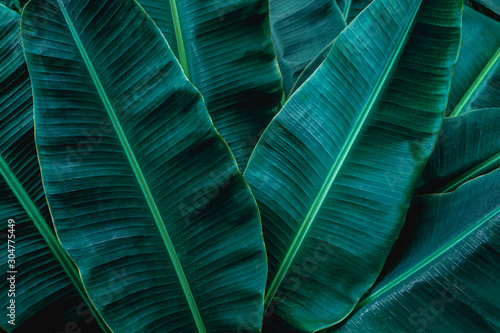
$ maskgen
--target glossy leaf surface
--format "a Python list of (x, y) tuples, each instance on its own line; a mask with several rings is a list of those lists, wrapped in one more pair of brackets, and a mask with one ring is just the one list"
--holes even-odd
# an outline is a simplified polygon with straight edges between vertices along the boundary
[(389, 257), (384, 274), (365, 300), (358, 305), (359, 310), (355, 313), (334, 332), (351, 332), (455, 332), (498, 332), (500, 328), (500, 290), (497, 285), (500, 277), (500, 168), (495, 171), (466, 183), (451, 193), (436, 195), (416, 196), (408, 213), (408, 219), (399, 239)]
[(278, 110), (282, 94), (282, 83), (270, 34), (267, 0), (255, 0), (230, 1), (222, 0), (173, 0), (169, 1), (165, 0), (139, 0), (140, 4), (158, 25), (172, 48), (178, 57), (187, 76), (202, 94), (215, 126), (230, 147), (242, 172), (245, 168), (249, 157), (258, 139)]
[(468, 180), (488, 173), (500, 167), (500, 108), (472, 111), (457, 117), (445, 118), (437, 143), (428, 163), (419, 181), (416, 192), (418, 194), (442, 193), (451, 191)]
[[(0, 325), (9, 332), (37, 332), (64, 331), (69, 327), (86, 331), (99, 332), (98, 320), (92, 318), (86, 303), (91, 306), (79, 278), (78, 272), (60, 246), (50, 226), (51, 219), (44, 195), (36, 153), (34, 137), (32, 94), (28, 71), (24, 60), (20, 34), (20, 15), (0, 4), (0, 212), (2, 248), (5, 252), (5, 258), (0, 287), (0, 305), (4, 312), (0, 319)], [(7, 316), (11, 300), (13, 300), (15, 318)], [(9, 228), (8, 220), (14, 220), (13, 228)], [(15, 277), (11, 288), (10, 277)]]
[(266, 261), (258, 210), (247, 185), (239, 172), (229, 149), (213, 126), (200, 94), (187, 79), (161, 33), (136, 2), (128, 0), (96, 1), (51, 0), (29, 3), (23, 12), (22, 33), (25, 52), (33, 86), (36, 140), (46, 194), (61, 243), (79, 268), (83, 282), (96, 307), (114, 332), (215, 332), (234, 331), (242, 327), (249, 331), (260, 331), (260, 321), (246, 319), (262, 316), (262, 302), (266, 273)]
[(273, 40), (282, 74), (286, 96), (289, 96), (295, 83), (304, 69), (327, 45), (331, 43), (347, 25), (338, 6), (334, 0), (269, 0), (269, 16)]
[(352, 20), (358, 16), (372, 1), (373, 0), (340, 0), (336, 2), (338, 2), (344, 16), (345, 17), (348, 24), (352, 22)]
[(344, 30), (334, 44), (327, 58), (314, 74), (295, 92), (261, 138), (251, 158), (245, 175), (257, 199), (262, 216), (269, 263), (269, 273), (265, 304), (273, 311), (300, 330), (313, 331), (326, 327), (344, 319), (375, 280), (402, 226), (418, 178), (431, 152), (442, 122), (453, 66), (456, 61), (460, 39), (462, 1), (398, 1), (376, 0)]
[(476, 109), (496, 107), (500, 107), (500, 23), (467, 7), (464, 7), (463, 22), (463, 34), (461, 47), (456, 67), (454, 72), (447, 111), (447, 116), (455, 116)]

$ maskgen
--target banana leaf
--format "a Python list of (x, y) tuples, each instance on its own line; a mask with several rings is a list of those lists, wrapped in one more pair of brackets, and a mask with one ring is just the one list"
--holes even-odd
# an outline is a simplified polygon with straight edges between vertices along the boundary
[[(60, 245), (51, 228), (51, 219), (43, 190), (35, 147), (33, 124), (33, 109), (30, 80), (23, 54), (20, 35), (20, 15), (0, 4), (0, 178), (0, 212), (2, 247), (5, 252), (5, 260), (0, 287), (0, 305), (3, 310), (0, 320), (0, 324), (7, 332), (58, 332), (79, 329), (85, 331), (100, 332), (99, 326), (109, 333), (106, 326), (93, 307), (81, 283), (78, 272)], [(15, 317), (7, 315), (11, 312), (10, 306), (15, 313)], [(9, 227), (8, 221), (14, 221), (13, 228)], [(13, 278), (15, 288), (10, 283)], [(8, 261), (8, 256), (13, 259)]]
[(3, 5), (7, 7), (20, 13), (27, 0), (0, 0), (0, 5)]
[[(335, 0), (269, 0), (269, 17), (271, 24), (271, 30), (280, 68), (282, 73), (286, 98), (290, 95), (294, 85), (304, 69), (325, 47), (333, 41), (346, 26), (345, 20)], [(324, 54), (321, 61), (325, 58), (326, 54)]]
[(354, 332), (500, 332), (500, 290), (497, 285), (500, 278), (500, 168), (493, 172), (470, 181), (450, 193), (434, 195), (416, 196), (408, 213), (408, 219), (398, 241), (391, 252), (382, 276), (368, 296), (358, 305), (354, 314), (334, 331), (339, 333)]
[(462, 4), (460, 0), (426, 1), (406, 0), (402, 1), (376, 0), (340, 34), (326, 59), (316, 71), (291, 97), (266, 130), (251, 157), (245, 176), (256, 198), (261, 212), (268, 256), (269, 272), (265, 303), (266, 311), (276, 314), (301, 331), (315, 331), (339, 322), (350, 313), (360, 298), (374, 282), (401, 228), (418, 179), (432, 150), (442, 123), (453, 67), (457, 57), (460, 40)]
[(156, 22), (180, 61), (186, 75), (202, 94), (216, 128), (231, 148), (241, 170), (245, 169), (249, 157), (260, 136), (278, 110), (282, 94), (282, 82), (270, 33), (267, 0), (226, 1), (222, 0), (140, 0), (139, 2), (151, 17)]
[(349, 24), (374, 0), (337, 0), (337, 2), (342, 11), (344, 17), (345, 17), (347, 24)]
[(468, 112), (460, 116), (445, 119), (437, 143), (428, 163), (418, 183), (416, 193), (420, 194), (441, 193), (452, 191), (460, 185), (469, 180), (492, 171), (500, 166), (500, 109), (493, 108)]
[(500, 19), (500, 3), (496, 0), (466, 0), (466, 4), (471, 7), (474, 8), (484, 14), (497, 20), (498, 22)]
[(213, 126), (201, 95), (188, 80), (159, 30), (134, 0), (99, 0), (88, 2), (65, 0), (47, 0), (28, 2), (23, 12), (21, 29), (25, 54), (33, 88), (36, 142), (45, 191), (58, 236), (63, 246), (79, 269), (83, 283), (93, 303), (113, 332), (222, 332), (242, 330), (259, 332), (261, 326), (263, 294), (266, 280), (266, 260), (258, 209), (247, 184), (239, 171), (228, 147)]
[(463, 30), (462, 43), (459, 56), (454, 73), (447, 110), (447, 116), (455, 116), (472, 110), (485, 108), (500, 107), (500, 23), (479, 13), (468, 7), (464, 7), (463, 20)]

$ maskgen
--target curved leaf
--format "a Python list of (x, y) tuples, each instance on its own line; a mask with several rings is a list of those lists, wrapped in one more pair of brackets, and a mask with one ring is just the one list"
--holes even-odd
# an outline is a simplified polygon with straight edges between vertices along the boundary
[(249, 157), (258, 139), (278, 110), (282, 94), (281, 78), (271, 40), (267, 4), (267, 0), (242, 0), (236, 1), (214, 0), (170, 0), (170, 5), (168, 0), (139, 0), (141, 4), (163, 32), (172, 49), (177, 48), (176, 53), (188, 78), (201, 92), (216, 128), (231, 148), (241, 170), (245, 169)]
[(344, 13), (344, 15), (346, 18), (347, 23), (350, 24), (367, 6), (374, 0), (351, 0), (350, 6), (348, 7)]
[(491, 10), (497, 14), (500, 15), (500, 4), (497, 2), (493, 0), (474, 0), (477, 2), (481, 4), (487, 8)]
[(301, 330), (314, 331), (333, 324), (343, 319), (375, 280), (400, 230), (418, 178), (431, 152), (442, 122), (453, 66), (456, 61), (460, 39), (462, 3), (458, 0), (430, 1), (402, 1), (376, 0), (338, 37), (327, 58), (314, 74), (292, 96), (264, 133), (251, 158), (245, 175), (258, 202), (262, 217), (269, 263), (269, 275), (265, 303), (268, 308), (274, 298), (273, 307), (277, 314)]
[(465, 0), (466, 4), (471, 7), (480, 12), (498, 21), (500, 20), (500, 2), (499, 4), (497, 0)]
[(36, 141), (45, 189), (57, 232), (63, 246), (79, 268), (89, 296), (114, 332), (209, 332), (234, 331), (243, 327), (249, 331), (259, 331), (261, 320), (248, 320), (248, 315), (261, 318), (264, 286), (266, 278), (266, 261), (258, 210), (247, 185), (239, 172), (229, 149), (212, 125), (200, 94), (187, 79), (160, 32), (135, 1), (125, 0), (72, 1), (68, 0), (50, 0), (30, 3), (24, 9), (22, 20), (22, 37), (33, 86)]
[[(33, 109), (30, 80), (23, 55), (20, 34), (20, 15), (0, 4), (0, 167), (0, 212), (2, 247), (6, 251), (0, 287), (1, 294), (0, 305), (4, 312), (0, 319), (0, 325), (10, 332), (36, 332), (65, 331), (69, 326), (73, 329), (99, 331), (99, 325), (107, 331), (106, 327), (88, 299), (77, 270), (60, 245), (50, 226), (51, 217), (45, 200), (35, 148), (33, 124)], [(11, 300), (15, 301), (15, 318), (7, 315)], [(14, 220), (13, 228), (9, 228), (8, 220)], [(13, 261), (7, 262), (7, 254), (11, 254)], [(15, 288), (11, 288), (10, 280), (13, 276)]]
[(339, 6), (347, 23), (348, 24), (349, 24), (374, 0), (337, 0), (337, 3)]
[(458, 60), (454, 72), (447, 111), (447, 116), (455, 116), (468, 111), (476, 109), (495, 107), (500, 107), (500, 22), (497, 22), (481, 14), (468, 7), (464, 7), (463, 22), (463, 33), (461, 46)]
[(292, 94), (311, 76), (327, 57), (335, 41), (335, 40), (324, 47), (322, 51), (316, 55), (301, 73), (294, 84), (291, 91), (290, 95)]
[[(271, 30), (281, 72), (282, 72), (286, 97), (290, 95), (293, 87), (302, 72), (306, 67), (327, 45), (331, 43), (346, 26), (346, 23), (339, 8), (334, 0), (269, 0), (269, 17), (271, 24)], [(326, 55), (324, 54), (322, 61)]]
[(367, 297), (358, 306), (359, 310), (352, 315), (336, 332), (409, 332), (498, 332), (500, 328), (500, 311), (499, 307), (500, 291), (498, 284), (500, 277), (500, 168), (496, 171), (468, 182), (451, 193), (436, 195), (418, 196), (414, 198), (405, 226), (387, 261), (386, 272)]
[(500, 166), (500, 108), (471, 111), (460, 116), (445, 119), (436, 145), (417, 187), (416, 194), (444, 193), (452, 190), (469, 180), (492, 171)]

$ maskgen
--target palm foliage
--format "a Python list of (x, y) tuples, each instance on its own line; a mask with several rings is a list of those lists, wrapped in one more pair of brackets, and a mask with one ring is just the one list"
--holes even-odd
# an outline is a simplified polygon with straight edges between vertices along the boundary
[(499, 258), (500, 186), (500, 105), (499, 94), (500, 18), (495, 1), (436, 0), (91, 0), (1, 0), (0, 11), (0, 211), (7, 269), (2, 278), (0, 304), (5, 309), (0, 324), (7, 332), (318, 332), (496, 332), (500, 330)]

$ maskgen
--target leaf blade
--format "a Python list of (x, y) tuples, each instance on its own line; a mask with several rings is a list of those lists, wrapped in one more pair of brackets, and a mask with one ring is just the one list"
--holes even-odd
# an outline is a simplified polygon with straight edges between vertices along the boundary
[[(97, 308), (115, 332), (138, 330), (175, 330), (224, 331), (247, 325), (249, 331), (259, 331), (260, 323), (242, 321), (243, 315), (251, 311), (255, 315), (262, 315), (261, 303), (265, 279), (265, 256), (257, 207), (246, 183), (239, 172), (227, 146), (213, 127), (200, 94), (190, 83), (156, 27), (135, 1), (97, 1), (86, 5), (77, 1), (50, 1), (27, 5), (23, 17), (23, 39), (30, 70), (33, 74), (37, 142), (47, 195), (61, 242), (79, 268), (85, 285)], [(238, 245), (243, 238), (246, 243), (244, 249)], [(35, 24), (41, 21), (48, 23), (42, 26)], [(221, 280), (227, 288), (221, 291)], [(68, 158), (68, 151), (76, 154)], [(185, 291), (188, 285), (192, 293)]]
[[(460, 37), (461, 3), (447, 1), (432, 5), (428, 2), (393, 2), (375, 1), (338, 37), (328, 57), (308, 81), (297, 90), (265, 132), (251, 158), (245, 175), (259, 204), (263, 221), (270, 270), (268, 295), (277, 290), (274, 305), (275, 313), (300, 330), (309, 331), (321, 329), (341, 320), (353, 309), (357, 301), (375, 280), (402, 224), (418, 176), (430, 154), (442, 121), (452, 69), (456, 59)], [(315, 223), (307, 224), (310, 210), (317, 211)], [(424, 60), (420, 57), (435, 48), (442, 50)], [(326, 198), (321, 207), (317, 207), (319, 193)], [(287, 260), (290, 250), (297, 254), (293, 260)], [(403, 37), (411, 30), (409, 40)], [(406, 85), (416, 88), (411, 93)], [(303, 244), (296, 249), (297, 239)], [(431, 85), (421, 83), (433, 81)], [(337, 171), (338, 177), (331, 177)]]

